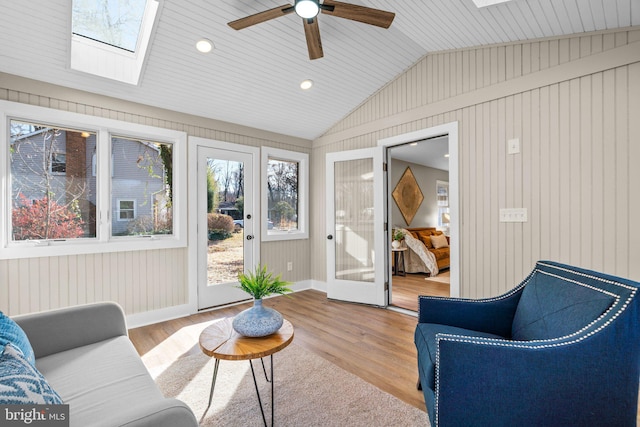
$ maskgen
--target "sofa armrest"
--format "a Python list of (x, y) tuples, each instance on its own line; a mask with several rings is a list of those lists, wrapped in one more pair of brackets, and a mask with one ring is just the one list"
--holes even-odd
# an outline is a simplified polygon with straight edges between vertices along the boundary
[[(593, 425), (605, 419), (608, 425), (630, 426), (635, 425), (638, 386), (637, 369), (632, 373), (617, 368), (618, 364), (603, 366), (602, 361), (607, 359), (609, 337), (602, 333), (589, 339), (570, 337), (564, 340), (551, 340), (528, 342), (478, 338), (441, 334), (438, 338), (438, 362), (436, 369), (435, 412), (438, 418), (438, 425), (482, 425), (505, 426), (530, 425)], [(633, 360), (619, 361), (622, 367)]]
[(101, 302), (58, 309), (37, 313), (20, 315), (12, 317), (25, 332), (34, 350), (36, 358), (94, 343), (110, 338), (127, 334), (124, 312), (118, 304), (111, 302)]
[(523, 288), (516, 288), (516, 290), (502, 296), (494, 298), (474, 300), (470, 299), (418, 296), (418, 323), (434, 323), (489, 333), (506, 337), (510, 337), (513, 320), (521, 294)]
[(117, 420), (113, 420), (114, 424), (123, 427), (174, 427), (178, 426), (183, 427), (198, 427), (198, 422), (192, 410), (183, 402), (177, 399), (172, 398), (168, 398), (161, 401), (152, 401), (144, 405), (136, 405), (135, 407), (125, 408), (118, 414), (118, 418), (121, 422)]

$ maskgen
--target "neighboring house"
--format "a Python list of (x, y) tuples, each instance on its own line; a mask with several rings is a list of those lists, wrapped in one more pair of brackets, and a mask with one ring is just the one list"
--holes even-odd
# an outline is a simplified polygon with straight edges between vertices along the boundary
[[(96, 141), (95, 134), (43, 128), (22, 134), (12, 139), (11, 169), (12, 181), (12, 199), (19, 204), (20, 193), (30, 200), (41, 200), (49, 193), (54, 201), (60, 205), (72, 207), (82, 218), (85, 237), (94, 237), (96, 233)], [(111, 213), (112, 235), (127, 235), (149, 230), (158, 218), (158, 212), (167, 209), (164, 169), (158, 158), (158, 148), (151, 143), (114, 137), (112, 141), (111, 184)]]

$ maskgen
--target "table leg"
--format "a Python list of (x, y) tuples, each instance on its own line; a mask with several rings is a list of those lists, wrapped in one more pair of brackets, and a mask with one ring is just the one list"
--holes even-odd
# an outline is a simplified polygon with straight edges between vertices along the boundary
[(208, 404), (200, 420), (201, 423), (203, 420), (211, 405), (213, 395), (217, 376), (220, 360), (221, 359), (216, 359), (212, 378), (212, 382), (211, 386), (209, 399)]
[(265, 375), (265, 379), (267, 382), (271, 382), (267, 375), (266, 370), (264, 363), (264, 358), (260, 358), (263, 369), (264, 375)]
[(271, 426), (274, 427), (274, 416), (275, 412), (274, 399), (274, 381), (273, 360), (273, 355), (274, 354), (270, 355), (271, 375)]
[[(267, 423), (259, 391), (256, 378), (255, 375), (254, 366), (253, 368), (252, 360), (249, 360), (250, 365), (253, 379), (258, 399), (260, 409), (262, 417), (265, 427), (267, 427)], [(273, 424), (273, 392), (272, 394), (272, 426)], [(273, 376), (273, 371), (272, 373), (272, 378)], [(266, 376), (266, 371), (265, 374)]]

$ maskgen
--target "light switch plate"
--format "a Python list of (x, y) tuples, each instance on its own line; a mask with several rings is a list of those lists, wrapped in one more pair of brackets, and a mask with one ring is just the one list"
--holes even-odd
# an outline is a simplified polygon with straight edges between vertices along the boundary
[(500, 222), (528, 222), (527, 213), (527, 208), (507, 208), (505, 209), (500, 209)]
[(510, 139), (507, 141), (508, 145), (508, 154), (516, 154), (520, 152), (520, 143), (518, 138), (513, 138), (515, 139)]

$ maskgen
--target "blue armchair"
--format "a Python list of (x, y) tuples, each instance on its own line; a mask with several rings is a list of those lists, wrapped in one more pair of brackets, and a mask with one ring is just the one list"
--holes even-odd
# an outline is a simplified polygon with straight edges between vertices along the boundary
[(422, 388), (432, 427), (465, 426), (575, 426), (591, 425), (636, 426), (640, 372), (640, 299), (637, 282), (553, 262), (539, 261), (530, 275), (518, 286), (502, 296), (486, 299), (474, 300), (420, 296), (418, 320), (414, 338), (418, 353), (419, 384)]

